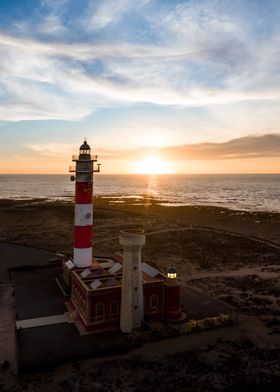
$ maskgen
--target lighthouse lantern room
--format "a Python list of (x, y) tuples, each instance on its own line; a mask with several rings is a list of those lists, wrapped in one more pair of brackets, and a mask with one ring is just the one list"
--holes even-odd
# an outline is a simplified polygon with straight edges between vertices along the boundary
[(84, 142), (80, 147), (79, 156), (73, 155), (71, 160), (77, 164), (74, 166), (70, 166), (69, 171), (76, 174), (70, 178), (76, 182), (75, 191), (75, 212), (74, 235), (74, 266), (81, 268), (85, 268), (92, 265), (92, 258), (93, 216), (93, 172), (100, 172), (100, 164), (98, 164), (96, 169), (94, 163), (97, 162), (97, 155), (91, 155), (91, 149), (86, 140)]

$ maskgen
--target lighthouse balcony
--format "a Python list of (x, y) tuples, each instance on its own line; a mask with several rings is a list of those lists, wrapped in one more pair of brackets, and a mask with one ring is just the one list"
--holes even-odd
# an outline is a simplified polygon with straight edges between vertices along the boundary
[(72, 161), (80, 161), (78, 160), (84, 161), (84, 160), (88, 161), (92, 161), (96, 162), (98, 160), (98, 156), (96, 155), (84, 154), (84, 157), (81, 153), (80, 155), (72, 155)]
[(91, 168), (78, 168), (75, 166), (69, 166), (69, 172), (84, 173), (92, 173), (93, 171), (93, 169)]

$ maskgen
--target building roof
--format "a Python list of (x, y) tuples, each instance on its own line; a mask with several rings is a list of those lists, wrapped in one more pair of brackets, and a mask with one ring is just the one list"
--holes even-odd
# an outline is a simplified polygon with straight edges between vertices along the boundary
[[(84, 269), (74, 268), (73, 272), (78, 280), (84, 285), (86, 286), (87, 290), (93, 291), (103, 289), (115, 287), (121, 287), (122, 283), (122, 262), (118, 257), (118, 262), (112, 258), (98, 257), (95, 258), (91, 267)], [(146, 263), (142, 263), (142, 278), (143, 284), (148, 283), (156, 282), (160, 282), (164, 281), (164, 276), (160, 271)]]
[(172, 265), (168, 267), (167, 272), (167, 273), (171, 273), (172, 274), (176, 273), (176, 268)]

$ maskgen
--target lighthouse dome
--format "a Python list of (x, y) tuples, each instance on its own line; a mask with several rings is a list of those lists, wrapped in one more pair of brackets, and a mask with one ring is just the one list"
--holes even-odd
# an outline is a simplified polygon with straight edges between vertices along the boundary
[(173, 266), (169, 266), (169, 268), (167, 270), (167, 277), (170, 279), (176, 279), (177, 274), (176, 272), (176, 268), (172, 265)]
[(83, 144), (80, 146), (80, 150), (86, 150), (84, 151), (89, 150), (90, 150), (90, 146), (88, 145), (86, 139)]

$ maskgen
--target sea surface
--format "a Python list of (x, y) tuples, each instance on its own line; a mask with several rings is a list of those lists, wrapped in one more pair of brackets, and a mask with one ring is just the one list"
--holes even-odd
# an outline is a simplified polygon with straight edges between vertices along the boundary
[[(97, 174), (94, 180), (94, 193), (99, 196), (112, 197), (119, 203), (130, 198), (136, 198), (136, 203), (140, 204), (145, 202), (146, 197), (153, 197), (159, 200), (161, 204), (174, 206), (183, 205), (207, 205), (225, 207), (241, 210), (280, 212), (280, 175), (181, 175), (113, 175)], [(67, 199), (73, 198), (74, 192), (74, 183), (70, 181), (69, 175), (0, 175), (0, 199), (28, 199), (32, 198)]]

